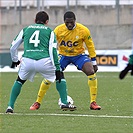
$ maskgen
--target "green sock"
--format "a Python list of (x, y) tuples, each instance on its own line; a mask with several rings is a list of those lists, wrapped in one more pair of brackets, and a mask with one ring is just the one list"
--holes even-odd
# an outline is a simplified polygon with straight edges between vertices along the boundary
[(21, 90), (22, 84), (20, 82), (16, 81), (15, 80), (13, 87), (12, 85), (12, 89), (10, 95), (10, 99), (8, 105), (9, 106), (14, 109), (14, 104), (17, 98), (17, 97), (19, 94)]
[(56, 82), (56, 88), (59, 93), (61, 100), (62, 103), (67, 104), (67, 91), (66, 80), (64, 79), (62, 79), (60, 83), (57, 81)]

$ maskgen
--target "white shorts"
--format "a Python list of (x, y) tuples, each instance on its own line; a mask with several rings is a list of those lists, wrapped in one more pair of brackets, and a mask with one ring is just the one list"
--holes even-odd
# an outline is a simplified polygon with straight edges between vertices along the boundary
[(19, 77), (23, 80), (25, 80), (30, 79), (28, 80), (33, 81), (33, 79), (36, 73), (40, 73), (43, 77), (51, 82), (54, 82), (56, 77), (55, 74), (55, 65), (54, 67), (49, 56), (49, 58), (44, 58), (39, 60), (35, 60), (23, 57), (21, 61), (20, 68), (18, 73)]

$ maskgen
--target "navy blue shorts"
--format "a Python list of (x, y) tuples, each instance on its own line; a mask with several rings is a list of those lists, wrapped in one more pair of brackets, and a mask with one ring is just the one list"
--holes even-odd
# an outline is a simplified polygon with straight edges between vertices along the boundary
[(62, 71), (65, 70), (65, 69), (68, 65), (72, 63), (73, 64), (77, 67), (78, 70), (82, 70), (83, 65), (87, 62), (91, 62), (91, 59), (87, 56), (89, 55), (83, 54), (81, 54), (77, 56), (67, 56), (59, 55), (59, 59), (62, 70)]

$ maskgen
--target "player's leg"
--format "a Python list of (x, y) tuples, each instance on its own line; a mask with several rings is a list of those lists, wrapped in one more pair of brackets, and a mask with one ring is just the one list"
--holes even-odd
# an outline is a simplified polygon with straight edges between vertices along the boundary
[(30, 108), (30, 110), (35, 110), (39, 109), (42, 101), (43, 100), (44, 96), (49, 88), (50, 88), (51, 82), (46, 79), (44, 79), (41, 84), (39, 90), (36, 101), (37, 102), (33, 103), (33, 104)]
[(52, 63), (50, 58), (47, 58), (43, 59), (36, 61), (35, 66), (36, 66), (36, 70), (44, 77), (44, 79), (41, 83), (38, 93), (37, 97), (36, 102), (35, 102), (31, 105), (30, 110), (35, 110), (39, 109), (43, 99), (47, 91), (50, 87), (51, 83), (55, 81), (55, 76), (56, 78), (55, 73), (55, 68)]
[(10, 97), (7, 110), (6, 109), (6, 113), (13, 113), (14, 105), (17, 98), (20, 93), (22, 85), (24, 84), (26, 80), (21, 80), (19, 76), (18, 77), (16, 81), (15, 81), (13, 86), (12, 87), (10, 95)]
[(98, 91), (97, 84), (97, 80), (96, 73), (95, 73), (91, 62), (87, 62), (83, 65), (83, 69), (82, 69), (84, 73), (88, 76), (88, 83), (90, 90), (90, 99), (91, 97), (90, 104), (91, 102), (90, 107), (90, 109), (95, 110), (99, 110), (102, 108), (100, 106), (96, 104), (97, 92)]
[(67, 86), (66, 79), (65, 79), (63, 71), (64, 71), (64, 70), (67, 66), (67, 65), (71, 63), (69, 57), (63, 56), (64, 55), (59, 55), (59, 60), (60, 58), (59, 62), (60, 60), (60, 65), (62, 70), (61, 75), (62, 73), (61, 77), (62, 76), (60, 84), (57, 78), (56, 81), (56, 88), (58, 92), (61, 99), (61, 104), (62, 102), (61, 109), (64, 110), (69, 110), (73, 111), (76, 110), (76, 106), (72, 105), (71, 104), (67, 102), (67, 94), (68, 96), (67, 91)]
[(56, 88), (60, 96), (61, 100), (61, 101), (63, 104), (67, 104), (67, 88), (66, 81), (64, 77), (64, 73), (62, 71), (61, 74), (61, 78), (62, 76), (60, 84), (58, 79), (56, 79)]
[(79, 55), (76, 60), (77, 60), (75, 63), (76, 66), (78, 66), (78, 69), (83, 71), (88, 77), (88, 85), (90, 89), (90, 109), (96, 110), (100, 110), (101, 108), (100, 106), (96, 104), (97, 92), (97, 88), (98, 90), (97, 85), (97, 78), (95, 73), (94, 70), (93, 66), (90, 59), (89, 60), (88, 56), (84, 55)]
[(62, 77), (60, 84), (57, 78), (56, 81), (56, 88), (58, 92), (61, 99), (61, 103), (60, 108), (64, 111), (68, 110), (72, 111), (76, 110), (76, 106), (72, 105), (72, 104), (67, 102), (67, 94), (68, 96), (67, 91), (67, 86), (66, 81), (64, 77), (64, 73), (62, 72), (61, 71)]
[(32, 81), (35, 74), (34, 66), (33, 64), (34, 62), (35, 61), (27, 58), (22, 58), (19, 71), (17, 80), (15, 82), (13, 86), (11, 91), (9, 103), (8, 102), (8, 107), (6, 113), (13, 113), (14, 105), (15, 102), (17, 98), (20, 93), (22, 86), (28, 78), (30, 80)]

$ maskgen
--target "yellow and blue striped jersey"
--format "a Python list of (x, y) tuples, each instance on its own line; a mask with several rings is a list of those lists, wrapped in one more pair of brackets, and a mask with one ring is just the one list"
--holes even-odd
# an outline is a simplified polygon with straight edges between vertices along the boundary
[(54, 31), (56, 35), (56, 38), (58, 42), (58, 46), (59, 54), (66, 56), (75, 56), (81, 54), (85, 52), (85, 44), (88, 50), (89, 55), (92, 59), (92, 57), (96, 57), (96, 54), (93, 40), (92, 39), (90, 34), (90, 30), (86, 27), (83, 25), (79, 23), (76, 23), (75, 28), (72, 30), (68, 30), (65, 24), (62, 24), (56, 27)]

